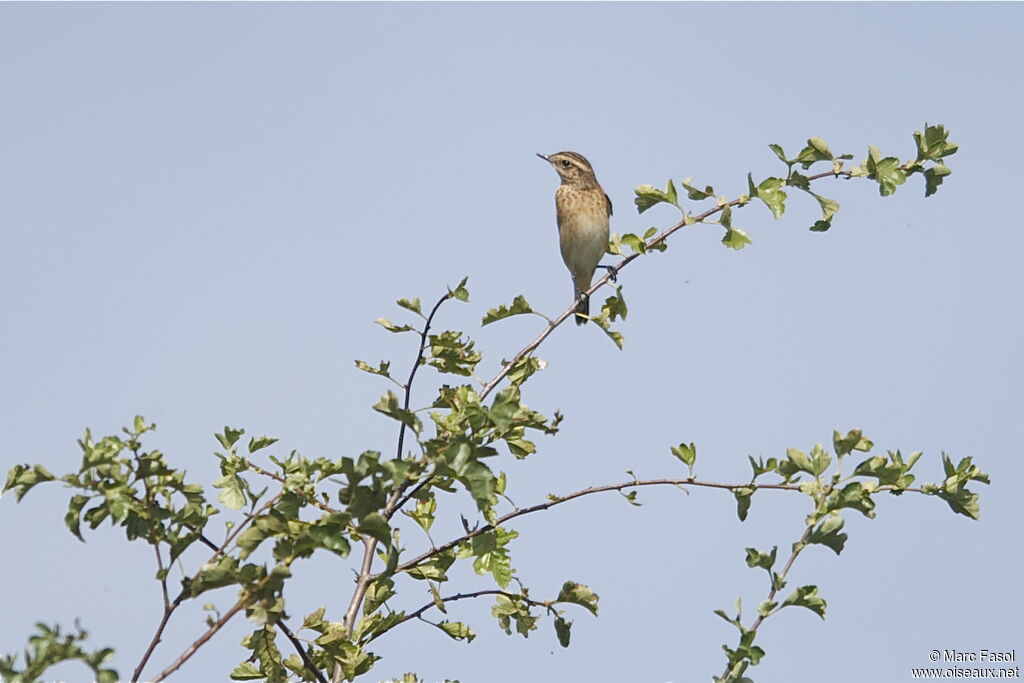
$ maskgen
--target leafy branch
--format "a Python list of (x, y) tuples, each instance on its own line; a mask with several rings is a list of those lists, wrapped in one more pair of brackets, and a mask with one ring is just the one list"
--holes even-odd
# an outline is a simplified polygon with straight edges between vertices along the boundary
[[(391, 375), (391, 361), (355, 362), (357, 368), (394, 384), (373, 406), (374, 411), (398, 423), (393, 458), (374, 450), (336, 460), (307, 458), (294, 451), (257, 462), (278, 440), (263, 435), (241, 442), (244, 430), (227, 427), (217, 435), (221, 475), (213, 484), (223, 509), (240, 513), (226, 523), (223, 542), (211, 541), (207, 524), (223, 510), (207, 502), (202, 486), (185, 482), (184, 473), (168, 466), (161, 452), (141, 449), (142, 435), (154, 428), (139, 416), (123, 437), (82, 438), (82, 466), (59, 480), (78, 491), (69, 502), (65, 525), (82, 541), (81, 523), (95, 528), (105, 521), (125, 529), (127, 540), (142, 540), (154, 548), (163, 610), (155, 632), (132, 676), (139, 681), (177, 607), (210, 591), (234, 586), (239, 592), (226, 612), (207, 619), (207, 629), (152, 680), (165, 680), (242, 611), (257, 626), (242, 642), (252, 654), (231, 673), (233, 680), (328, 680), (353, 680), (371, 670), (378, 658), (365, 647), (401, 624), (414, 620), (429, 623), (453, 638), (468, 642), (475, 634), (461, 622), (431, 622), (423, 615), (457, 601), (493, 595), (492, 615), (504, 632), (526, 636), (537, 627), (539, 609), (552, 616), (558, 643), (568, 647), (572, 622), (557, 607), (572, 604), (597, 615), (598, 597), (586, 584), (567, 580), (556, 599), (534, 600), (512, 565), (511, 547), (519, 533), (506, 525), (513, 520), (595, 494), (616, 491), (634, 506), (643, 486), (705, 487), (729, 492), (736, 500), (739, 519), (746, 519), (758, 490), (780, 490), (809, 496), (814, 507), (781, 570), (776, 572), (777, 547), (765, 552), (747, 548), (747, 565), (767, 570), (771, 584), (754, 620), (744, 624), (738, 601), (735, 618), (718, 613), (740, 631), (739, 645), (726, 649), (727, 665), (719, 680), (737, 682), (765, 655), (753, 642), (763, 622), (787, 606), (802, 606), (824, 615), (825, 602), (809, 584), (778, 600), (797, 558), (810, 545), (825, 545), (838, 554), (846, 543), (841, 512), (847, 507), (873, 517), (875, 495), (913, 493), (940, 497), (955, 513), (978, 518), (978, 496), (968, 485), (989, 480), (967, 457), (955, 463), (943, 453), (944, 481), (915, 485), (911, 470), (921, 453), (904, 458), (899, 451), (866, 457), (848, 475), (842, 472), (843, 459), (854, 451), (868, 453), (874, 445), (857, 431), (833, 435), (834, 457), (818, 444), (808, 452), (790, 448), (784, 458), (750, 461), (753, 472), (749, 482), (721, 483), (696, 478), (697, 447), (691, 442), (669, 447), (672, 455), (687, 469), (687, 475), (642, 479), (590, 486), (521, 509), (510, 501), (506, 474), (491, 468), (502, 453), (522, 460), (538, 451), (531, 434), (554, 435), (563, 415), (545, 416), (529, 408), (522, 399), (523, 385), (546, 364), (533, 354), (558, 326), (574, 314), (575, 302), (555, 318), (532, 310), (524, 296), (485, 312), (484, 326), (517, 315), (537, 315), (546, 321), (540, 332), (487, 380), (477, 379), (476, 368), (483, 359), (473, 340), (457, 330), (435, 329), (442, 305), (449, 300), (469, 301), (465, 278), (424, 313), (419, 299), (398, 299), (398, 306), (421, 320), (416, 325), (377, 319), (388, 332), (418, 335), (413, 361), (404, 383)], [(664, 191), (645, 184), (635, 189), (639, 212), (664, 202), (680, 211), (681, 219), (666, 229), (611, 236), (607, 252), (623, 257), (585, 293), (592, 295), (638, 257), (667, 250), (670, 236), (695, 223), (720, 226), (725, 247), (739, 250), (752, 242), (749, 235), (734, 224), (734, 213), (757, 199), (777, 218), (783, 215), (791, 188), (815, 199), (823, 213), (810, 230), (828, 231), (840, 205), (810, 189), (824, 178), (874, 180), (882, 196), (889, 196), (913, 174), (924, 176), (926, 197), (934, 193), (949, 173), (944, 159), (957, 151), (942, 126), (929, 126), (914, 135), (918, 156), (902, 162), (871, 147), (861, 165), (847, 166), (853, 155), (834, 155), (823, 140), (814, 138), (792, 159), (777, 145), (770, 146), (787, 172), (756, 182), (747, 174), (747, 192), (730, 200), (710, 187), (669, 180)], [(353, 542), (362, 545), (352, 594), (339, 621), (328, 620), (326, 605), (306, 616), (297, 632), (287, 625), (284, 592), (294, 562), (320, 552), (348, 560)], [(77, 646), (82, 637), (44, 630), (19, 673), (13, 656), (0, 659), (2, 676), (36, 676), (58, 661), (81, 659), (103, 680), (108, 649), (90, 655)], [(438, 515), (439, 495), (463, 489), (475, 505), (480, 519), (463, 521), (463, 532), (436, 545), (429, 532)], [(628, 314), (622, 286), (617, 284), (593, 320), (621, 349), (624, 336), (611, 325)], [(469, 560), (477, 576), (489, 575), (496, 586), (441, 595), (450, 566)], [(36, 484), (57, 480), (43, 465), (12, 467), (2, 490), (14, 490), (19, 501)], [(427, 408), (412, 409), (412, 389), (424, 365), (465, 383), (440, 384)], [(168, 569), (198, 544), (213, 552), (197, 570), (181, 578), (181, 591), (171, 599)], [(424, 586), (430, 600), (409, 612), (397, 608), (399, 583)], [(424, 532), (429, 546), (411, 551), (401, 541), (401, 519), (408, 518)], [(281, 633), (296, 652), (285, 658), (275, 643)], [(691, 211), (685, 201), (714, 203)], [(808, 172), (818, 163), (828, 170)]]

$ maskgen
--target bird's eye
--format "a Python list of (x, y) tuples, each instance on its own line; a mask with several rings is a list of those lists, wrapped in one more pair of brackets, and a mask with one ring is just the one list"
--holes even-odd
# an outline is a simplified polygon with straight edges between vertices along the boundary
[(565, 168), (569, 168), (571, 165), (570, 161), (562, 159), (561, 164), (564, 169)]

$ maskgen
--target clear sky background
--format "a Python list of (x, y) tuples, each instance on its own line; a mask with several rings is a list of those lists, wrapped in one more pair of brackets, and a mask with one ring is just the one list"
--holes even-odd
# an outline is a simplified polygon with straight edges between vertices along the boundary
[[(942, 501), (915, 495), (881, 499), (875, 521), (847, 513), (847, 551), (809, 550), (794, 568), (791, 584), (817, 583), (830, 608), (824, 623), (807, 610), (788, 610), (766, 623), (759, 641), (769, 654), (750, 674), (761, 683), (904, 681), (937, 649), (1024, 651), (1020, 487), (1022, 230), (1019, 221), (1022, 4), (0, 4), (0, 424), (3, 471), (18, 462), (42, 462), (58, 474), (78, 468), (81, 432), (114, 433), (138, 412), (160, 427), (149, 441), (200, 482), (217, 477), (214, 434), (226, 424), (282, 439), (272, 452), (334, 458), (393, 447), (394, 423), (369, 409), (386, 386), (353, 367), (355, 357), (407, 369), (415, 342), (372, 324), (378, 315), (404, 321), (394, 298), (435, 298), (468, 274), (472, 302), (447, 306), (439, 323), (477, 336), (487, 375), (537, 333), (541, 322), (523, 317), (479, 330), (481, 314), (521, 293), (539, 310), (556, 315), (570, 303), (570, 280), (558, 254), (552, 197), (558, 178), (534, 153), (569, 149), (587, 155), (616, 207), (612, 230), (635, 233), (677, 220), (667, 207), (636, 215), (632, 187), (691, 177), (733, 197), (746, 189), (745, 179), (784, 172), (766, 145), (777, 142), (793, 154), (813, 135), (862, 160), (869, 144), (906, 159), (924, 122), (945, 124), (960, 147), (941, 192), (925, 200), (920, 176), (886, 199), (867, 181), (817, 185), (843, 205), (830, 233), (809, 233), (818, 207), (798, 195), (778, 223), (759, 203), (734, 215), (755, 242), (739, 254), (722, 247), (718, 229), (698, 226), (674, 236), (669, 252), (633, 263), (620, 277), (630, 309), (622, 352), (593, 326), (559, 328), (539, 352), (551, 365), (526, 386), (525, 401), (537, 410), (565, 412), (564, 430), (524, 464), (501, 458), (520, 506), (595, 484), (683, 474), (668, 445), (695, 441), (700, 478), (735, 482), (750, 477), (747, 456), (781, 456), (857, 426), (884, 449), (924, 450), (918, 480), (941, 480), (940, 452), (974, 457), (994, 482), (981, 490), (982, 520), (954, 516)], [(744, 565), (744, 546), (788, 548), (801, 532), (806, 498), (758, 493), (743, 524), (728, 493), (643, 490), (639, 509), (610, 494), (516, 520), (515, 567), (536, 598), (553, 595), (568, 577), (590, 585), (602, 596), (599, 619), (578, 610), (570, 649), (559, 648), (549, 621), (527, 640), (500, 633), (486, 600), (451, 606), (451, 618), (469, 621), (479, 638), (464, 645), (423, 624), (406, 624), (371, 648), (383, 658), (367, 681), (416, 671), (428, 681), (656, 683), (711, 680), (735, 631), (711, 613), (743, 596), (748, 615), (765, 595), (765, 579)], [(157, 624), (160, 602), (151, 550), (104, 526), (80, 544), (63, 527), (68, 491), (54, 485), (0, 502), (2, 604), (0, 651), (19, 650), (36, 620), (69, 624), (79, 616), (96, 646), (114, 646), (121, 676), (129, 676)], [(339, 620), (350, 595), (353, 561), (302, 564), (286, 598), (294, 620), (323, 603)], [(250, 626), (238, 620), (180, 671), (180, 680), (222, 680), (244, 654), (237, 643)], [(147, 672), (166, 667), (203, 629), (199, 610), (180, 611)], [(408, 586), (396, 607), (418, 607), (427, 600), (425, 585)], [(492, 585), (462, 572), (456, 590)], [(424, 373), (419, 400), (428, 401), (437, 375)], [(440, 521), (436, 537), (460, 529), (457, 516)], [(86, 681), (82, 667), (54, 671), (68, 681)], [(229, 589), (212, 597), (223, 608), (234, 596)]]

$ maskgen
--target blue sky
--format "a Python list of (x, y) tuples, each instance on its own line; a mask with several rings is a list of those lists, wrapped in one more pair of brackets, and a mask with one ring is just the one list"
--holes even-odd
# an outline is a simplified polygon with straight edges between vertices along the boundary
[[(741, 4), (4, 4), (0, 5), (0, 312), (0, 426), (6, 438), (0, 466), (40, 461), (57, 473), (74, 469), (83, 428), (111, 434), (140, 413), (159, 424), (151, 443), (198, 480), (217, 477), (213, 434), (226, 424), (281, 438), (278, 450), (335, 458), (392, 446), (394, 425), (369, 409), (386, 387), (352, 367), (356, 358), (408, 367), (413, 340), (389, 335), (371, 322), (380, 315), (399, 320), (396, 297), (432, 299), (467, 275), (472, 302), (447, 307), (441, 324), (476, 336), (487, 375), (537, 333), (539, 322), (523, 318), (479, 329), (483, 312), (522, 293), (539, 310), (556, 315), (569, 304), (570, 281), (558, 254), (552, 198), (558, 179), (534, 154), (568, 149), (586, 154), (615, 205), (612, 230), (633, 233), (676, 221), (666, 207), (637, 216), (631, 188), (689, 177), (732, 197), (746, 190), (745, 177), (782, 173), (768, 143), (794, 153), (813, 135), (861, 160), (869, 143), (903, 159), (913, 155), (912, 131), (943, 122), (961, 148), (938, 195), (925, 200), (919, 176), (885, 199), (869, 181), (823, 183), (819, 190), (843, 205), (830, 233), (810, 233), (817, 207), (795, 195), (780, 222), (756, 204), (733, 217), (755, 242), (739, 253), (721, 247), (717, 229), (699, 226), (674, 236), (669, 252), (633, 263), (620, 277), (630, 309), (620, 352), (593, 326), (559, 328), (539, 353), (550, 365), (528, 385), (524, 400), (541, 412), (564, 411), (564, 430), (525, 463), (503, 462), (517, 504), (628, 477), (680, 476), (668, 445), (696, 441), (700, 478), (738, 482), (749, 476), (748, 455), (769, 457), (830, 440), (833, 429), (861, 428), (881, 449), (924, 450), (919, 478), (941, 479), (940, 452), (974, 457), (994, 482), (981, 490), (982, 520), (956, 518), (941, 501), (915, 496), (881, 500), (875, 521), (846, 514), (850, 541), (839, 559), (819, 547), (800, 557), (791, 581), (817, 584), (830, 605), (827, 621), (794, 609), (768, 621), (759, 640), (769, 655), (750, 674), (757, 681), (903, 681), (937, 649), (1021, 651), (1019, 457), (1022, 235), (1014, 204), (1019, 192), (1020, 3)], [(383, 658), (367, 681), (416, 671), (427, 680), (678, 683), (717, 675), (734, 633), (711, 612), (742, 596), (749, 612), (764, 596), (764, 578), (744, 565), (744, 546), (787, 548), (799, 534), (807, 505), (799, 496), (759, 494), (742, 525), (728, 494), (649, 490), (634, 509), (612, 494), (520, 519), (515, 568), (535, 596), (553, 595), (567, 577), (588, 584), (601, 595), (601, 616), (576, 615), (572, 647), (560, 649), (548, 623), (526, 641), (499, 632), (484, 601), (451, 607), (479, 636), (467, 646), (421, 624), (407, 624), (373, 648)], [(151, 551), (104, 527), (80, 543), (63, 529), (67, 492), (54, 486), (0, 502), (6, 594), (0, 651), (18, 650), (36, 621), (83, 622), (96, 646), (114, 646), (122, 676), (130, 674), (160, 615)], [(287, 605), (296, 619), (324, 603), (340, 618), (350, 589), (351, 565), (327, 560), (301, 566)], [(242, 656), (240, 621), (194, 658), (178, 677), (221, 680)], [(153, 660), (155, 672), (200, 632), (201, 613), (182, 609)], [(484, 580), (460, 574), (458, 588), (488, 587)], [(81, 668), (66, 667), (60, 677), (86, 681)], [(452, 533), (460, 527), (457, 516), (438, 523)], [(404, 607), (424, 604), (414, 586)]]

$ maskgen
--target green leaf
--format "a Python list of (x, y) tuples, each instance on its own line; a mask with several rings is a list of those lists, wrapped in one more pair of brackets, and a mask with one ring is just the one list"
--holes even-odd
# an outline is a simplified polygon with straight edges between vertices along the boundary
[(770, 458), (766, 461), (759, 457), (759, 458), (756, 462), (751, 455), (747, 457), (752, 467), (753, 473), (753, 477), (756, 478), (768, 472), (776, 472), (778, 465), (776, 458)]
[(414, 328), (408, 325), (398, 325), (386, 318), (381, 317), (375, 320), (375, 322), (383, 327), (390, 332), (397, 333), (405, 332), (414, 330)]
[(808, 585), (797, 588), (782, 604), (782, 607), (791, 606), (800, 606), (809, 609), (823, 619), (825, 618), (826, 601), (818, 595), (818, 588), (814, 585)]
[(415, 433), (419, 434), (422, 429), (422, 424), (418, 416), (413, 412), (400, 407), (399, 400), (396, 394), (389, 390), (371, 407), (375, 410), (394, 419), (399, 421), (412, 429)]
[(636, 195), (634, 201), (638, 209), (638, 213), (642, 213), (648, 209), (660, 203), (669, 203), (679, 208), (676, 189), (671, 179), (667, 183), (666, 190), (662, 191), (650, 185), (641, 185), (636, 187), (634, 191)]
[(347, 514), (333, 513), (325, 513), (322, 517), (309, 527), (308, 532), (310, 538), (320, 546), (342, 557), (347, 557), (350, 551), (350, 545), (346, 537), (348, 529), (349, 518)]
[(838, 555), (843, 551), (848, 535), (841, 532), (844, 525), (843, 519), (836, 513), (832, 513), (815, 528), (810, 535), (807, 542), (810, 544), (818, 544), (823, 545), (829, 548)]
[(926, 181), (926, 187), (925, 196), (928, 197), (936, 193), (946, 176), (950, 175), (951, 171), (944, 162), (939, 161), (931, 168), (926, 169), (924, 173)]
[(500, 305), (499, 307), (488, 310), (482, 320), (482, 325), (487, 325), (502, 319), (517, 315), (535, 313), (526, 300), (522, 295), (517, 295), (510, 306)]
[(752, 495), (755, 489), (747, 487), (733, 489), (733, 493), (737, 503), (737, 513), (740, 521), (745, 521), (750, 508)]
[(863, 452), (869, 452), (874, 445), (870, 440), (863, 436), (862, 431), (858, 429), (848, 431), (845, 436), (840, 434), (839, 430), (834, 430), (833, 435), (833, 444), (835, 451), (838, 456), (844, 456), (855, 450)]
[(748, 235), (743, 231), (732, 226), (732, 208), (726, 205), (722, 210), (720, 219), (720, 223), (726, 228), (726, 233), (721, 242), (726, 246), (737, 251), (743, 248), (752, 242)]
[(906, 172), (901, 169), (899, 160), (894, 157), (880, 158), (880, 152), (877, 147), (869, 146), (869, 155), (864, 165), (868, 173), (868, 177), (878, 182), (881, 196), (888, 196), (893, 194), (898, 186), (903, 184), (906, 180)]
[(696, 459), (696, 449), (695, 444), (691, 442), (690, 444), (681, 443), (677, 446), (670, 447), (670, 451), (678, 458), (687, 465), (690, 475), (693, 476), (693, 469)]
[(800, 152), (795, 160), (806, 170), (814, 163), (818, 161), (832, 160), (833, 156), (824, 140), (820, 138), (815, 137), (809, 139), (805, 148)]
[(869, 518), (874, 518), (874, 512), (875, 504), (868, 490), (859, 482), (851, 482), (841, 489), (833, 491), (828, 500), (828, 506), (830, 510), (838, 510), (844, 508), (851, 508), (859, 511)]
[(217, 499), (228, 508), (234, 510), (239, 510), (244, 506), (246, 501), (245, 494), (246, 486), (244, 481), (237, 474), (228, 474), (217, 479), (212, 485), (216, 488), (223, 488)]
[(225, 426), (222, 434), (216, 434), (215, 436), (224, 448), (230, 451), (234, 445), (244, 433), (244, 429), (235, 429)]
[(554, 626), (559, 643), (563, 648), (567, 648), (570, 643), (572, 621), (567, 620), (560, 616), (556, 616), (554, 620)]
[(471, 377), (474, 369), (481, 359), (480, 353), (474, 350), (474, 342), (470, 339), (464, 338), (462, 333), (454, 330), (447, 330), (437, 334), (433, 334), (429, 336), (430, 355), (426, 363), (443, 373)]
[(239, 681), (264, 679), (268, 676), (252, 663), (247, 661), (239, 663), (229, 675), (232, 680), (241, 680)]
[(467, 625), (461, 622), (456, 622), (442, 621), (436, 625), (439, 628), (455, 640), (461, 640), (466, 642), (470, 642), (475, 638), (475, 634)]
[(959, 146), (955, 143), (948, 142), (948, 133), (942, 124), (931, 126), (926, 124), (924, 133), (918, 131), (913, 134), (918, 150), (917, 161), (931, 160), (936, 161), (942, 158), (956, 153)]
[(69, 502), (68, 511), (65, 516), (65, 523), (69, 530), (80, 540), (85, 541), (80, 532), (80, 523), (81, 513), (84, 506), (90, 500), (88, 496), (82, 495), (74, 495)]
[(249, 453), (253, 453), (257, 451), (270, 446), (277, 442), (278, 438), (263, 436), (256, 438), (251, 438), (249, 442), (248, 449)]
[(37, 464), (31, 467), (26, 464), (13, 466), (9, 471), (2, 491), (15, 490), (16, 501), (20, 502), (27, 492), (37, 484), (54, 480), (54, 475), (42, 465)]
[(790, 161), (787, 159), (783, 149), (780, 145), (772, 143), (774, 144), (769, 144), (769, 147), (782, 162), (790, 166)]
[(762, 568), (770, 572), (776, 561), (777, 557), (777, 545), (769, 552), (761, 552), (754, 548), (746, 548), (746, 563), (749, 568)]
[(644, 239), (633, 233), (627, 233), (621, 236), (621, 244), (624, 244), (630, 248), (632, 252), (641, 254), (646, 253), (646, 243)]
[(621, 294), (621, 286), (616, 286), (616, 294), (606, 298), (601, 310), (601, 316), (607, 318), (610, 322), (614, 322), (618, 319), (626, 320), (628, 312), (627, 306)]
[(737, 251), (752, 243), (751, 238), (742, 230), (735, 228), (730, 228), (722, 239), (722, 243), (726, 246)]
[(687, 191), (687, 195), (689, 199), (697, 201), (713, 197), (714, 195), (714, 188), (708, 184), (703, 191), (690, 184), (692, 179), (688, 178), (680, 183)]
[(326, 612), (326, 607), (320, 607), (320, 608), (311, 613), (306, 616), (303, 622), (302, 628), (309, 629), (313, 629), (324, 623), (324, 619), (323, 618)]
[(752, 194), (763, 201), (770, 210), (774, 218), (777, 219), (781, 217), (785, 211), (785, 202), (787, 195), (783, 189), (785, 186), (785, 182), (782, 178), (768, 177), (758, 185), (756, 195)]
[(469, 301), (469, 292), (465, 285), (468, 281), (468, 276), (462, 279), (455, 289), (449, 289), (449, 294), (454, 298), (465, 303)]
[(417, 501), (414, 511), (402, 510), (403, 514), (413, 519), (424, 531), (429, 532), (435, 518), (437, 503), (432, 493), (429, 498)]
[(403, 308), (413, 312), (421, 316), (422, 318), (421, 303), (419, 297), (411, 299), (401, 298), (396, 301), (397, 305)]
[(596, 617), (598, 613), (598, 606), (599, 596), (592, 591), (588, 586), (571, 581), (566, 581), (563, 585), (556, 599), (557, 602), (575, 604), (583, 607), (589, 611)]
[(390, 546), (391, 538), (390, 528), (385, 518), (378, 513), (374, 512), (363, 517), (357, 527), (357, 531), (362, 534), (366, 534), (376, 539), (385, 546)]
[(810, 458), (807, 454), (800, 450), (795, 448), (787, 448), (787, 462), (791, 464), (791, 468), (797, 471), (801, 471), (813, 474), (815, 467)]
[(355, 366), (359, 369), (365, 372), (386, 377), (390, 377), (389, 371), (390, 367), (390, 363), (382, 360), (376, 368), (361, 360), (355, 360)]
[(516, 386), (520, 386), (531, 376), (536, 372), (543, 369), (547, 366), (546, 362), (538, 358), (532, 356), (528, 356), (517, 361), (507, 375), (511, 385)]

